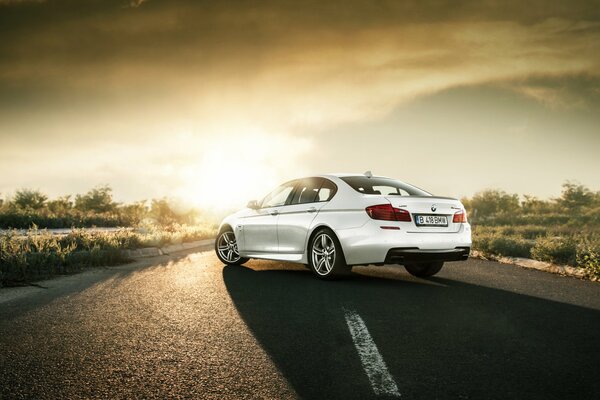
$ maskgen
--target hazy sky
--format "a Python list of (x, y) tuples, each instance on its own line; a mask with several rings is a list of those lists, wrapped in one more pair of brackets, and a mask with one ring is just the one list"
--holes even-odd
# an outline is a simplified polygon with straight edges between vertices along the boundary
[(346, 1), (340, 2), (260, 1), (107, 0), (0, 0), (0, 192), (3, 196), (23, 187), (38, 188), (52, 196), (80, 192), (108, 182), (121, 202), (169, 195), (202, 205), (237, 206), (263, 194), (279, 181), (309, 174), (340, 171), (373, 173), (396, 177), (442, 195), (463, 196), (490, 187), (545, 197), (557, 195), (564, 180), (573, 179), (600, 191), (600, 4), (596, 1), (471, 1), (465, 2), (417, 1)]

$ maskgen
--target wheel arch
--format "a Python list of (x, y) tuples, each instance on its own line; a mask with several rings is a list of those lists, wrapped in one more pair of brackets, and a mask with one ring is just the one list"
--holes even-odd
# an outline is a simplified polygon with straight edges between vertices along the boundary
[(229, 230), (234, 232), (235, 235), (235, 232), (232, 226), (228, 223), (223, 223), (219, 228), (217, 235), (217, 236), (224, 232), (224, 231)]
[(345, 263), (346, 261), (345, 252), (342, 244), (339, 238), (334, 229), (333, 229), (327, 224), (322, 223), (313, 227), (309, 235), (308, 234), (308, 239), (305, 247), (306, 257), (308, 263), (308, 257), (310, 257), (310, 249), (309, 247), (314, 237), (320, 230), (325, 229), (329, 230), (335, 237), (338, 243), (340, 244), (343, 258)]

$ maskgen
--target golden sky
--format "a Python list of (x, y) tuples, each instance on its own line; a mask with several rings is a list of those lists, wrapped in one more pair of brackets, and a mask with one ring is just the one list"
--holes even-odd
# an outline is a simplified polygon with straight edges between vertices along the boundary
[(597, 191), (600, 187), (600, 8), (597, 1), (480, 1), (456, 2), (424, 1), (345, 1), (341, 2), (128, 0), (0, 0), (0, 194), (8, 195), (21, 187), (38, 188), (52, 196), (83, 191), (108, 182), (121, 202), (171, 195), (201, 205), (237, 206), (262, 195), (281, 180), (323, 172), (372, 172), (402, 179), (437, 194), (463, 196), (490, 187), (545, 197), (557, 195), (564, 180), (575, 179)]

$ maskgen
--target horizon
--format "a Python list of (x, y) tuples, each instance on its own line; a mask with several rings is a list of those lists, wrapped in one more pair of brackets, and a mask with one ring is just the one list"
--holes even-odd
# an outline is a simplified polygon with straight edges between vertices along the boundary
[(438, 2), (315, 4), (299, 7), (293, 2), (249, 3), (230, 1), (208, 4), (189, 1), (146, 1), (0, 0), (0, 26), (4, 27), (0, 51), (0, 141), (1, 197), (22, 188), (38, 189), (53, 198), (70, 193), (80, 193), (109, 182), (119, 203), (169, 196), (201, 208), (236, 208), (260, 197), (285, 180), (332, 170), (367, 171), (399, 179), (441, 196), (468, 197), (488, 188), (546, 199), (559, 195), (564, 181), (576, 181), (596, 192), (600, 186), (600, 10), (592, 0), (557, 4), (535, 1), (524, 9), (518, 1), (464, 2), (447, 6)]
[[(111, 185), (105, 184), (90, 188), (79, 193), (63, 193), (56, 196), (51, 196), (39, 188), (19, 188), (13, 193), (0, 193), (0, 206), (4, 203), (11, 203), (16, 193), (20, 191), (24, 191), (28, 190), (38, 192), (47, 196), (45, 203), (50, 201), (57, 200), (68, 197), (70, 202), (74, 204), (76, 196), (84, 195), (95, 189), (104, 188), (108, 187), (117, 206), (125, 206), (138, 203), (145, 203), (145, 206), (150, 206), (152, 201), (166, 200), (179, 211), (183, 213), (194, 210), (220, 214), (235, 211), (235, 207), (226, 208), (214, 207), (188, 203), (179, 198), (165, 196), (156, 198), (141, 198), (128, 201), (120, 200)], [(490, 191), (497, 191), (501, 194), (511, 195), (509, 196), (517, 195), (520, 203), (524, 201), (526, 196), (531, 196), (531, 193), (519, 193), (502, 190), (503, 189), (490, 187), (479, 190), (468, 196), (454, 197), (460, 200), (466, 199), (470, 199), (479, 194)], [(553, 196), (545, 197), (532, 196), (536, 199), (542, 201), (554, 201), (559, 200), (562, 194), (564, 186), (571, 184), (578, 186), (582, 186), (593, 193), (600, 194), (600, 191), (596, 191), (577, 181), (571, 180), (567, 180), (561, 184), (561, 190)], [(433, 196), (445, 196), (442, 194), (432, 193)], [(327, 173), (319, 175), (329, 175), (337, 173)], [(259, 198), (247, 200), (259, 200), (262, 198)]]

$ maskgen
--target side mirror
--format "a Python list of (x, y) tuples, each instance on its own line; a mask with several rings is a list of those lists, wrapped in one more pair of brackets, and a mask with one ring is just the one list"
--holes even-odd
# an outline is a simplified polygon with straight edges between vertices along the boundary
[(256, 200), (252, 200), (248, 202), (247, 207), (247, 208), (252, 209), (256, 209), (260, 208), (258, 202)]

